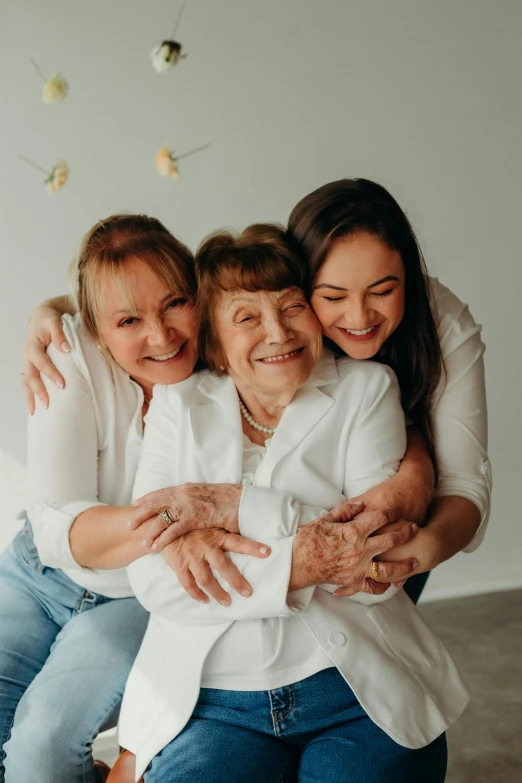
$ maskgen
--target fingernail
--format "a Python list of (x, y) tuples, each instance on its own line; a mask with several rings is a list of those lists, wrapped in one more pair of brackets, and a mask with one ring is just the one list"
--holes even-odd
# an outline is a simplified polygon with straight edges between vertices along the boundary
[(416, 533), (418, 529), (418, 525), (415, 523), (414, 522), (411, 526), (413, 532)]
[(64, 387), (64, 383), (58, 380), (54, 382), (59, 389), (63, 389)]
[(230, 604), (230, 600), (224, 599), (223, 598), (220, 602), (221, 605), (225, 607), (228, 607)]
[(251, 595), (251, 591), (247, 589), (243, 589), (241, 592), (241, 595), (245, 597), (249, 597)]
[(156, 551), (158, 549), (158, 545), (155, 543), (153, 543), (151, 548)]
[(139, 505), (139, 501), (137, 500), (133, 500), (135, 501), (132, 501), (131, 505), (133, 506), (137, 506)]
[(412, 569), (416, 568), (418, 565), (418, 561), (416, 559), (412, 559), (411, 562)]
[(61, 346), (62, 350), (66, 353), (72, 352), (71, 351), (71, 347), (68, 342), (63, 342)]
[(396, 583), (397, 590), (398, 589), (400, 589), (405, 584), (406, 580), (402, 580), (402, 581)]
[(126, 527), (129, 528), (131, 527), (132, 521), (133, 520), (128, 520), (126, 524)]
[(263, 546), (259, 548), (259, 553), (263, 554), (264, 555), (268, 553), (269, 552), (269, 548), (265, 546)]
[(203, 597), (196, 599), (200, 602), (206, 604), (208, 603), (208, 598), (206, 597)]
[(48, 405), (46, 401), (44, 401), (41, 397), (39, 398), (41, 403), (45, 409), (48, 409)]
[(359, 507), (359, 506), (363, 506), (365, 504), (361, 501), (356, 501), (352, 503), (351, 504), (351, 505)]
[(143, 539), (142, 544), (144, 547), (148, 547), (148, 543), (145, 539), (144, 541)]

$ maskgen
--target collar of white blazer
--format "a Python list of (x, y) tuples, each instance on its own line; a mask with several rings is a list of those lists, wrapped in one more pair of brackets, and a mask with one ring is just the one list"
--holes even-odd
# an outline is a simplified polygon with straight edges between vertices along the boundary
[[(199, 460), (207, 481), (212, 483), (229, 482), (240, 483), (242, 474), (242, 425), (237, 392), (232, 379), (204, 372), (198, 386), (202, 396), (194, 400), (190, 410), (190, 418)], [(286, 454), (297, 446), (334, 403), (334, 399), (319, 388), (338, 383), (338, 372), (334, 355), (329, 349), (324, 349), (322, 356), (306, 384), (297, 391), (292, 402), (287, 408), (272, 438), (270, 448), (264, 461), (268, 473)], [(231, 479), (231, 465), (234, 466), (235, 479)]]

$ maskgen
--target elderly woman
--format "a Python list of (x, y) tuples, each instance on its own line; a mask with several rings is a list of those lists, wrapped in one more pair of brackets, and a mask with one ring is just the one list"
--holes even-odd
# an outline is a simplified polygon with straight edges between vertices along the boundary
[[(385, 367), (322, 352), (321, 329), (303, 293), (305, 270), (279, 228), (259, 225), (246, 230), (238, 239), (226, 233), (209, 238), (198, 253), (200, 350), (210, 369), (174, 386), (156, 386), (151, 404), (134, 491), (135, 496), (185, 482), (223, 482), (238, 487), (240, 533), (264, 539), (273, 550), (266, 560), (231, 556), (254, 590), (221, 603), (191, 600), (162, 556), (147, 555), (128, 566), (129, 578), (138, 598), (151, 613), (151, 621), (127, 685), (121, 716), (121, 743), (137, 754), (137, 777), (144, 772), (145, 782), (194, 781), (286, 780), (297, 775), (299, 781), (434, 783), (444, 780), (446, 764), (445, 728), (462, 713), (468, 694), (448, 654), (428, 630), (405, 592), (391, 588), (380, 598), (358, 593), (351, 598), (334, 595), (357, 560), (368, 576), (378, 576), (381, 545), (368, 546), (369, 525), (362, 514), (346, 525), (331, 523), (330, 538), (312, 522), (322, 508), (328, 509), (394, 475), (407, 445), (396, 377)], [(404, 524), (389, 534), (388, 548), (410, 538), (417, 526)], [(184, 540), (216, 533), (211, 529), (185, 534)], [(341, 546), (345, 534), (356, 538), (349, 548)], [(183, 449), (173, 450), (173, 442), (183, 443)]]

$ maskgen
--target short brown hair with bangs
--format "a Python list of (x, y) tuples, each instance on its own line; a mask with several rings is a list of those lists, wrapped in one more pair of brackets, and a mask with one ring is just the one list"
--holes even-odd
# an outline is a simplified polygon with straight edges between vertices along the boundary
[(172, 235), (159, 220), (142, 214), (115, 214), (95, 224), (83, 239), (77, 256), (71, 266), (70, 275), (74, 302), (88, 330), (97, 341), (101, 343), (98, 320), (103, 304), (103, 291), (109, 276), (114, 278), (132, 309), (134, 306), (126, 289), (124, 271), (126, 261), (132, 258), (139, 258), (161, 279), (174, 294), (179, 294), (190, 299), (196, 294), (196, 281), (193, 255), (189, 249)]
[(220, 341), (214, 327), (214, 311), (220, 292), (245, 290), (250, 292), (263, 291), (278, 291), (294, 286), (304, 289), (306, 278), (306, 268), (298, 248), (282, 226), (275, 224), (253, 224), (239, 234), (228, 231), (220, 231), (209, 236), (200, 246), (195, 257), (198, 284), (197, 299), (197, 312), (200, 356), (206, 363), (209, 369), (219, 374), (223, 373), (224, 358)]

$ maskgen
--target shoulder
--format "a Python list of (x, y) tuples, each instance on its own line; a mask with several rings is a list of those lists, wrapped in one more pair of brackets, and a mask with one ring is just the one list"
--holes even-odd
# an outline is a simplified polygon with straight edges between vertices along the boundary
[(336, 360), (339, 379), (338, 386), (343, 389), (350, 390), (351, 394), (361, 394), (361, 392), (373, 394), (378, 390), (382, 389), (386, 389), (392, 386), (398, 386), (397, 380), (395, 374), (391, 368), (384, 364), (370, 360), (359, 360), (353, 359), (347, 356), (342, 356)]
[(443, 355), (446, 351), (451, 350), (455, 347), (455, 343), (459, 344), (475, 334), (480, 334), (481, 326), (475, 322), (467, 304), (463, 302), (449, 289), (436, 278), (429, 278), (433, 311), (437, 327), (439, 339)]

